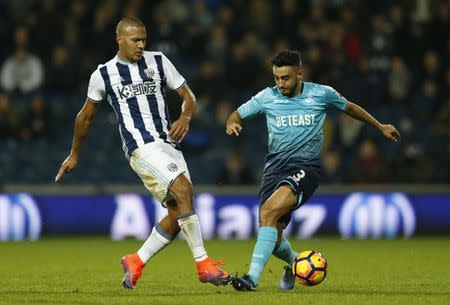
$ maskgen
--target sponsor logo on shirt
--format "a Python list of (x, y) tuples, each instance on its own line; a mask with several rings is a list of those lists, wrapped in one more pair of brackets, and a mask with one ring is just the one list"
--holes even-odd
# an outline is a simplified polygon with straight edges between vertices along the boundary
[(316, 114), (307, 114), (303, 115), (294, 115), (280, 116), (276, 116), (276, 123), (277, 127), (298, 126), (305, 126), (314, 125), (316, 124), (315, 119)]
[(145, 82), (126, 85), (117, 85), (115, 88), (119, 99), (126, 99), (142, 95), (152, 95), (156, 94), (156, 85), (154, 80), (150, 81), (145, 81)]

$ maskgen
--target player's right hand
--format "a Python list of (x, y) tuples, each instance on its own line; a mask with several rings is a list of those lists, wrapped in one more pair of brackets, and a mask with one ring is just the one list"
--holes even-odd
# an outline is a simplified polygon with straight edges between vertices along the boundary
[(389, 139), (395, 142), (397, 142), (400, 138), (400, 134), (399, 132), (393, 125), (389, 124), (382, 124), (380, 129), (381, 129), (382, 134)]
[(229, 135), (236, 134), (234, 135), (239, 136), (242, 130), (242, 126), (240, 124), (236, 123), (232, 123), (226, 126), (226, 133)]
[(58, 182), (63, 175), (64, 173), (69, 172), (77, 166), (78, 161), (79, 160), (71, 155), (69, 155), (64, 161), (61, 165), (61, 166), (58, 173), (55, 178), (55, 182)]

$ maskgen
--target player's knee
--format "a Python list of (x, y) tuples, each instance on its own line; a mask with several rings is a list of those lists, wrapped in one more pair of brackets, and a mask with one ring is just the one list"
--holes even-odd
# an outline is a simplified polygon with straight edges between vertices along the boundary
[[(167, 201), (166, 204), (169, 211), (171, 210), (169, 209), (175, 209), (177, 207), (177, 203), (176, 200), (172, 200), (174, 199)], [(169, 214), (170, 216), (170, 213)]]
[(275, 226), (278, 220), (281, 215), (279, 215), (279, 211), (275, 208), (270, 205), (263, 205), (260, 210), (260, 225), (263, 226)]
[(193, 188), (191, 182), (183, 175), (179, 175), (175, 180), (170, 189), (170, 193), (177, 203), (178, 206), (182, 206), (191, 204), (192, 206), (193, 194)]

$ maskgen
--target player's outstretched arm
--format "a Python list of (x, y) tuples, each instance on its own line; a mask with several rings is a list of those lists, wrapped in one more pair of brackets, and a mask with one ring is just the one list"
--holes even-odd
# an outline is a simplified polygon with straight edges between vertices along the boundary
[(382, 124), (368, 113), (368, 112), (361, 107), (354, 103), (348, 102), (347, 108), (343, 111), (348, 115), (356, 119), (369, 124), (373, 126), (379, 130), (384, 136), (396, 142), (400, 139), (400, 134), (394, 126), (390, 124)]
[(94, 119), (99, 104), (94, 102), (87, 98), (83, 107), (78, 114), (75, 121), (74, 134), (72, 146), (71, 151), (68, 157), (62, 163), (58, 173), (55, 178), (55, 182), (58, 182), (65, 172), (69, 172), (77, 166), (79, 153), (81, 147), (86, 137)]
[(168, 135), (170, 139), (180, 142), (182, 142), (189, 130), (190, 121), (192, 117), (195, 112), (196, 106), (196, 100), (195, 96), (192, 91), (187, 84), (185, 84), (176, 91), (179, 96), (183, 101), (182, 108), (182, 112), (180, 116), (172, 125)]
[(226, 133), (229, 135), (235, 134), (238, 137), (242, 130), (242, 120), (238, 111), (234, 111), (229, 117), (226, 124)]

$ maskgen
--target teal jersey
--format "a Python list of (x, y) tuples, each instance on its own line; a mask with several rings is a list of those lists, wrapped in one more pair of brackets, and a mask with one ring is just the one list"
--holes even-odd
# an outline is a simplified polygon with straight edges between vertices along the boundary
[(326, 117), (326, 108), (333, 107), (343, 111), (349, 102), (332, 87), (309, 82), (303, 82), (303, 91), (299, 96), (289, 97), (282, 95), (277, 87), (266, 88), (238, 108), (239, 115), (244, 120), (259, 114), (265, 114), (267, 123), (268, 135), (268, 153), (264, 173), (268, 174), (291, 168), (297, 165), (305, 165), (320, 166), (320, 153), (323, 142), (323, 134), (322, 127)]

